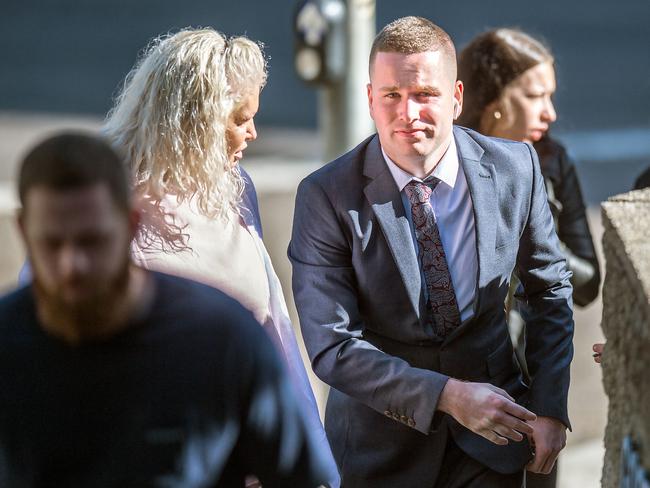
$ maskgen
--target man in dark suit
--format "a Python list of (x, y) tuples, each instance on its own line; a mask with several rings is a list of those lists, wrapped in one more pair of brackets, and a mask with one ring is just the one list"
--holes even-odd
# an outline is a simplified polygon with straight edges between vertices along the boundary
[[(289, 253), (293, 268), (293, 288), (305, 341), (315, 373), (332, 387), (326, 411), (326, 429), (346, 487), (521, 487), (525, 467), (534, 472), (549, 472), (566, 439), (568, 391), (573, 329), (570, 276), (560, 252), (536, 155), (529, 145), (490, 138), (452, 124), (462, 109), (462, 81), (457, 81), (454, 44), (444, 31), (425, 19), (407, 16), (386, 26), (374, 41), (370, 57), (369, 108), (378, 132), (345, 155), (307, 177), (299, 186)], [(527, 359), (533, 380), (523, 384), (506, 326), (504, 303), (513, 269), (525, 287), (521, 299), (528, 329)]]
[(19, 195), (23, 206), (19, 218), (21, 232), (30, 254), (34, 282), (0, 299), (0, 487), (47, 487), (243, 486), (248, 475), (254, 475), (267, 487), (318, 487), (328, 476), (299, 409), (288, 379), (266, 334), (248, 311), (218, 290), (187, 280), (135, 267), (130, 260), (130, 247), (140, 216), (131, 202), (124, 163), (105, 141), (83, 134), (61, 134), (39, 144), (25, 158), (19, 178)]

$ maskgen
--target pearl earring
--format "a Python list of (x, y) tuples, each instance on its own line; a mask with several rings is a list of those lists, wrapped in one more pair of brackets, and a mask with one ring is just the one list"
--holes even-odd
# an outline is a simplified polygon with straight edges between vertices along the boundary
[(498, 120), (501, 119), (502, 115), (500, 111), (496, 110), (493, 114), (494, 118)]

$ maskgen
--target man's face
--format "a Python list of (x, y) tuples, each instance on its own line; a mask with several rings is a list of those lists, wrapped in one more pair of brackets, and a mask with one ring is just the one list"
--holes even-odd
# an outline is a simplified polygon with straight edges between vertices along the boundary
[(455, 110), (459, 113), (462, 105), (462, 83), (456, 81), (453, 68), (449, 66), (450, 62), (441, 51), (429, 51), (415, 54), (406, 54), (381, 52), (377, 53), (371, 70), (368, 91), (370, 113), (375, 123), (383, 149), (394, 162), (404, 168), (421, 167), (425, 161), (431, 161), (434, 165), (443, 156), (450, 140)]
[(29, 253), (38, 303), (59, 320), (88, 322), (107, 320), (101, 314), (109, 314), (117, 297), (124, 293), (128, 275), (130, 244), (137, 220), (116, 207), (105, 183), (63, 191), (36, 185), (27, 192), (24, 209), (19, 221), (22, 234)]

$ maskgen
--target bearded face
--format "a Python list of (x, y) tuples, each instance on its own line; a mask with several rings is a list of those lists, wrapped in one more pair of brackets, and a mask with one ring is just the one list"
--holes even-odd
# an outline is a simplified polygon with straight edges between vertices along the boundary
[(93, 329), (99, 328), (110, 320), (113, 311), (122, 298), (128, 284), (129, 274), (129, 261), (126, 259), (114, 277), (105, 277), (102, 282), (89, 287), (84, 296), (71, 301), (62, 289), (48, 289), (38, 272), (34, 269), (33, 288), (38, 304), (49, 319), (57, 323), (67, 323), (71, 327), (78, 330), (84, 336), (93, 336)]
[(37, 186), (29, 191), (20, 221), (21, 229), (29, 254), (33, 272), (33, 286), (39, 314), (47, 320), (78, 331), (80, 336), (92, 336), (93, 329), (110, 322), (113, 317), (115, 306), (123, 297), (126, 292), (129, 276), (129, 252), (133, 230), (126, 212), (116, 207), (106, 186), (101, 184), (76, 189), (61, 191)]

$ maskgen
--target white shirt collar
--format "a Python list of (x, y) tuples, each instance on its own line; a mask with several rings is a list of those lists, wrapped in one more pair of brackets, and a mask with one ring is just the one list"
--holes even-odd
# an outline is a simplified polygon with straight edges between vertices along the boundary
[[(459, 166), (457, 150), (454, 137), (452, 132), (451, 141), (447, 150), (439, 162), (434, 169), (431, 175), (437, 178), (448, 186), (453, 189), (456, 182)], [(422, 181), (421, 179), (412, 175), (401, 168), (391, 160), (382, 147), (382, 153), (388, 167), (397, 185), (400, 193), (408, 183), (413, 180), (418, 181)]]

